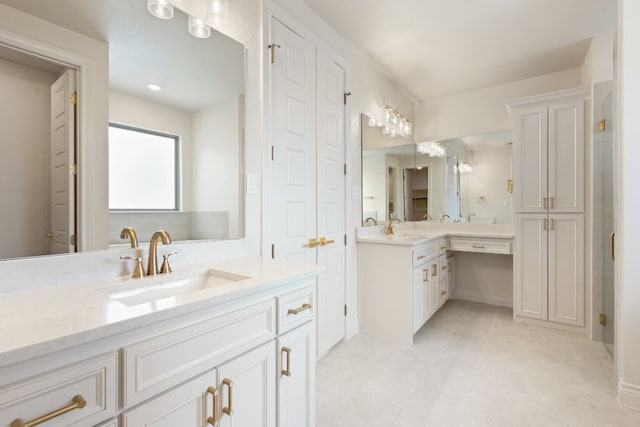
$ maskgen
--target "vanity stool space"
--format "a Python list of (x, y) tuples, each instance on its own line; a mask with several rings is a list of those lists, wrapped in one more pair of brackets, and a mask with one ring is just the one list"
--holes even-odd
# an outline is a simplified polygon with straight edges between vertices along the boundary
[[(131, 318), (67, 336), (0, 353), (0, 427), (67, 426), (133, 427), (151, 425), (190, 427), (220, 426), (251, 427), (311, 427), (315, 425), (315, 276), (320, 269), (314, 267), (287, 274), (281, 263), (274, 268), (269, 283), (258, 280), (251, 286), (236, 285), (238, 290), (214, 292), (207, 298), (168, 310), (155, 311), (143, 306), (131, 307)], [(70, 312), (58, 318), (62, 321), (74, 322), (74, 314)], [(148, 313), (138, 316), (132, 314), (135, 310)]]

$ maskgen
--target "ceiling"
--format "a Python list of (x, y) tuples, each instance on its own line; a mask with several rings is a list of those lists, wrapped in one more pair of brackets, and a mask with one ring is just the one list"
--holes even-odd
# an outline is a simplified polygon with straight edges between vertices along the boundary
[[(155, 18), (146, 11), (146, 0), (0, 0), (3, 4), (109, 44), (109, 74), (110, 86), (115, 90), (148, 99), (187, 111), (195, 111), (236, 97), (244, 92), (244, 47), (239, 43), (213, 30), (210, 39), (196, 39), (187, 32), (187, 16), (176, 8), (173, 20), (167, 21)], [(147, 83), (157, 83), (164, 87), (162, 92), (150, 92), (146, 87)]]
[(397, 0), (390, 2), (375, 0), (302, 0), (307, 4), (344, 38), (379, 64), (390, 79), (396, 82), (418, 101), (479, 89), (581, 66), (592, 36), (599, 33), (616, 31), (617, 0)]

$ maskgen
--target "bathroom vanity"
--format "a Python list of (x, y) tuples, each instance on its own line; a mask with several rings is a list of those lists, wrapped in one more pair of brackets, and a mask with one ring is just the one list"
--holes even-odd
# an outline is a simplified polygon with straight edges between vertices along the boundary
[(0, 300), (2, 335), (0, 342), (0, 427), (34, 426), (47, 419), (46, 426), (136, 426), (154, 424), (178, 426), (314, 426), (315, 305), (315, 277), (322, 267), (243, 257), (209, 264), (182, 268), (171, 274), (136, 280), (128, 278), (6, 294)]
[(362, 333), (398, 344), (411, 345), (415, 334), (455, 292), (456, 253), (465, 253), (511, 255), (513, 234), (510, 224), (430, 224), (418, 223), (404, 223), (396, 227), (394, 234), (386, 235), (381, 226), (358, 229), (358, 262), (360, 310), (360, 325)]

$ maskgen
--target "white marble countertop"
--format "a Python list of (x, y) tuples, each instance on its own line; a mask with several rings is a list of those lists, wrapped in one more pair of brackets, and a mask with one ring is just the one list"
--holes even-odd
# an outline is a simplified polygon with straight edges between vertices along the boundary
[(425, 243), (436, 239), (461, 237), (474, 238), (512, 239), (514, 234), (512, 224), (461, 223), (419, 221), (394, 224), (394, 234), (389, 236), (385, 235), (383, 225), (357, 228), (357, 242), (366, 243), (409, 246)]
[[(0, 294), (0, 368), (23, 360), (113, 335), (187, 313), (207, 308), (245, 296), (269, 290), (293, 281), (313, 277), (323, 270), (320, 266), (298, 264), (255, 257), (243, 257), (182, 268), (170, 274), (141, 279), (132, 279), (127, 276), (116, 280), (100, 281), (21, 292)], [(221, 284), (213, 287), (162, 299), (162, 303), (145, 303), (129, 306), (106, 295), (111, 292), (128, 289), (137, 286), (144, 287), (205, 273), (209, 268), (250, 277), (244, 280)]]

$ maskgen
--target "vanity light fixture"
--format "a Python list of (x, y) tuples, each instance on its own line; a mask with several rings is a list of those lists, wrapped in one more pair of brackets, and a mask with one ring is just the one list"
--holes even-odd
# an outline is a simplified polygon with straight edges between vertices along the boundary
[(162, 90), (163, 88), (161, 85), (152, 83), (147, 84), (147, 86), (148, 89), (154, 92), (158, 92)]
[(454, 170), (457, 170), (460, 174), (471, 173), (473, 170), (472, 166), (470, 164), (463, 162), (459, 163), (454, 167)]
[(189, 15), (188, 20), (188, 27), (189, 33), (195, 37), (204, 39), (210, 37), (211, 33), (211, 27), (207, 23), (200, 19), (193, 16)]
[(417, 147), (417, 151), (422, 154), (427, 155), (430, 157), (436, 157), (443, 158), (446, 154), (446, 148), (441, 144), (436, 141), (426, 141), (424, 142), (416, 143)]
[(172, 19), (174, 15), (174, 9), (173, 5), (166, 0), (147, 0), (147, 8), (149, 12), (154, 16), (160, 19), (166, 19), (164, 20)]
[(406, 137), (412, 135), (412, 123), (403, 115), (393, 108), (385, 104), (384, 113), (384, 123), (381, 123), (372, 118), (369, 118), (368, 125), (371, 127), (382, 127), (383, 134), (391, 136), (391, 137), (402, 136)]

